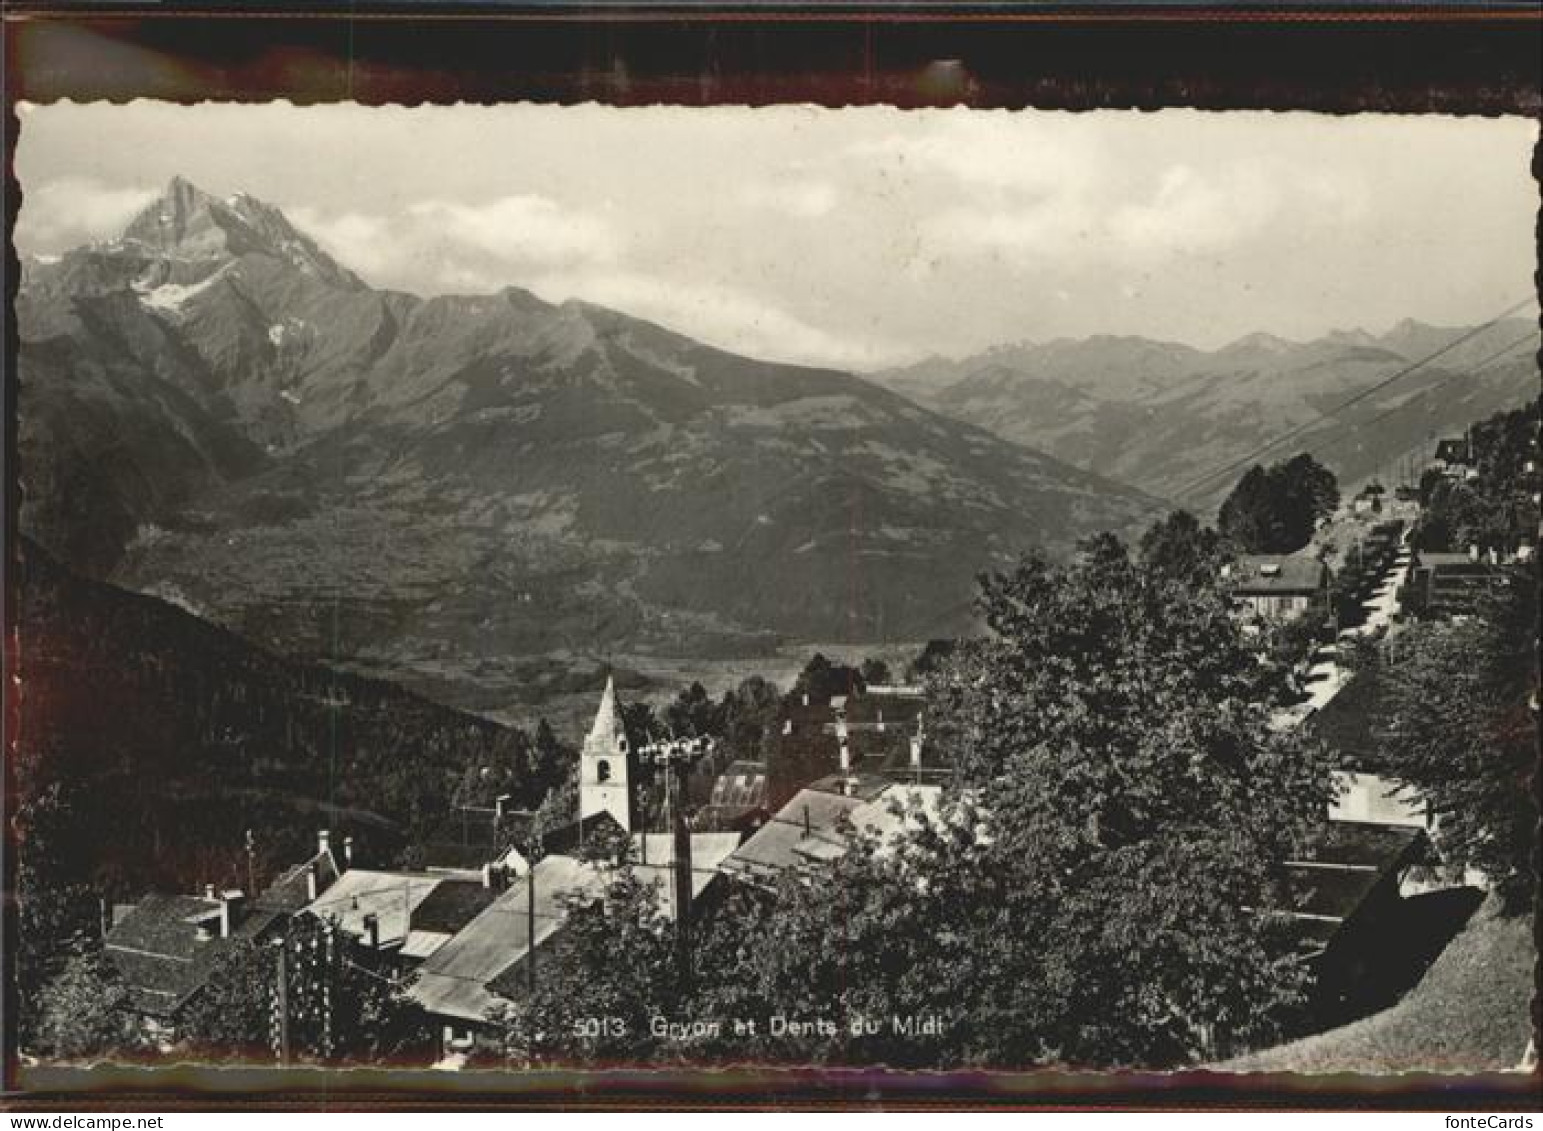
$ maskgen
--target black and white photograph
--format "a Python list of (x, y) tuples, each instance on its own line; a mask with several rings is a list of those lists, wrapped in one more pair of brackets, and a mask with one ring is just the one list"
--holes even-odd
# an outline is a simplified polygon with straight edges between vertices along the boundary
[(1367, 1075), (1534, 1072), (1540, 332), (1534, 118), (1311, 112), (557, 104), (364, 105), (133, 100), (17, 104), (14, 668), (15, 1038), (21, 1073), (95, 1064), (427, 1072), (470, 1081), (541, 1070), (772, 1068)]

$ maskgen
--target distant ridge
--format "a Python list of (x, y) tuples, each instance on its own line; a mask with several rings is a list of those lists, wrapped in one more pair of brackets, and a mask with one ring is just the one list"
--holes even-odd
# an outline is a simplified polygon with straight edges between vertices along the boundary
[[(1316, 340), (1297, 342), (1266, 333), (1250, 333), (1214, 351), (1140, 338), (1099, 336), (1082, 340), (995, 347), (972, 357), (950, 361), (937, 359), (872, 375), (875, 380), (936, 409), (1088, 469), (1165, 497), (1293, 427), (1312, 422), (1336, 404), (1458, 339), (1468, 327), (1436, 327), (1406, 319), (1381, 336), (1358, 330), (1336, 330)], [(1309, 428), (1290, 450), (1309, 450), (1351, 487), (1373, 476), (1395, 477), (1401, 460), (1428, 455), (1432, 439), (1538, 395), (1536, 318), (1507, 318), (1344, 414)], [(1186, 503), (1199, 510), (1212, 508), (1233, 482), (1222, 477)], [(1472, 366), (1483, 366), (1482, 377), (1467, 375)]]

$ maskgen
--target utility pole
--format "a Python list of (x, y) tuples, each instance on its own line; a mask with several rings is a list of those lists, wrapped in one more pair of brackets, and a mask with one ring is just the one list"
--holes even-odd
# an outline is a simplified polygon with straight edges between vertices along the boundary
[(685, 772), (686, 764), (683, 759), (673, 764), (674, 794), (671, 807), (674, 838), (674, 898), (677, 922), (677, 968), (682, 992), (689, 990), (692, 980), (691, 927), (692, 877), (691, 838), (684, 810)]
[(526, 894), (526, 986), (528, 999), (533, 999), (536, 989), (536, 865), (544, 854), (544, 832), (540, 809), (524, 810), (509, 810), (512, 814), (527, 817), (529, 830), (524, 846), (527, 859)]
[(691, 836), (685, 813), (687, 774), (689, 767), (711, 749), (709, 741), (700, 737), (647, 743), (639, 752), (645, 760), (662, 767), (666, 774), (666, 798), (672, 813), (671, 820), (674, 846), (672, 874), (676, 930), (676, 958), (678, 978), (682, 989), (689, 988), (693, 979), (691, 928), (692, 881)]
[(247, 861), (248, 881), (247, 898), (256, 899), (255, 858), (255, 842), (253, 830), (249, 829), (245, 831), (245, 850)]

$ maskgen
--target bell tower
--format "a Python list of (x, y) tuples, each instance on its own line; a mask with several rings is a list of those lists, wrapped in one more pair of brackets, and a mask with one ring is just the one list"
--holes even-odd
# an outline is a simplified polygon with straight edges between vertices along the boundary
[(609, 812), (627, 833), (632, 832), (632, 806), (630, 776), (631, 751), (616, 700), (614, 681), (609, 677), (592, 727), (583, 744), (580, 762), (580, 819), (604, 811)]

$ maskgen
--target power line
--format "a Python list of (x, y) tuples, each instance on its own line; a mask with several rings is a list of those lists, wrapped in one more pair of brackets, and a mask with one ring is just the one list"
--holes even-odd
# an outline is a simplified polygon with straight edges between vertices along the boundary
[(1285, 431), (1250, 452), (1207, 473), (1174, 493), (1179, 500), (1190, 497), (1200, 488), (1239, 468), (1249, 464), (1265, 453), (1406, 377), (1497, 324), (1533, 302), (1535, 297), (1529, 295), (1487, 321), (1462, 333), (1438, 349), (1403, 367), (1388, 377), (1349, 397), (1310, 420)]
[[(1448, 383), (1462, 377), (1475, 376), (1487, 366), (1518, 346), (1532, 342), (1536, 336), (1535, 332), (1530, 332), (1475, 363), (1465, 372), (1449, 373), (1405, 401), (1365, 421), (1360, 422), (1357, 427), (1364, 427), (1375, 424), (1404, 410)], [(1330, 443), (1339, 443), (1350, 437), (1343, 436)]]

